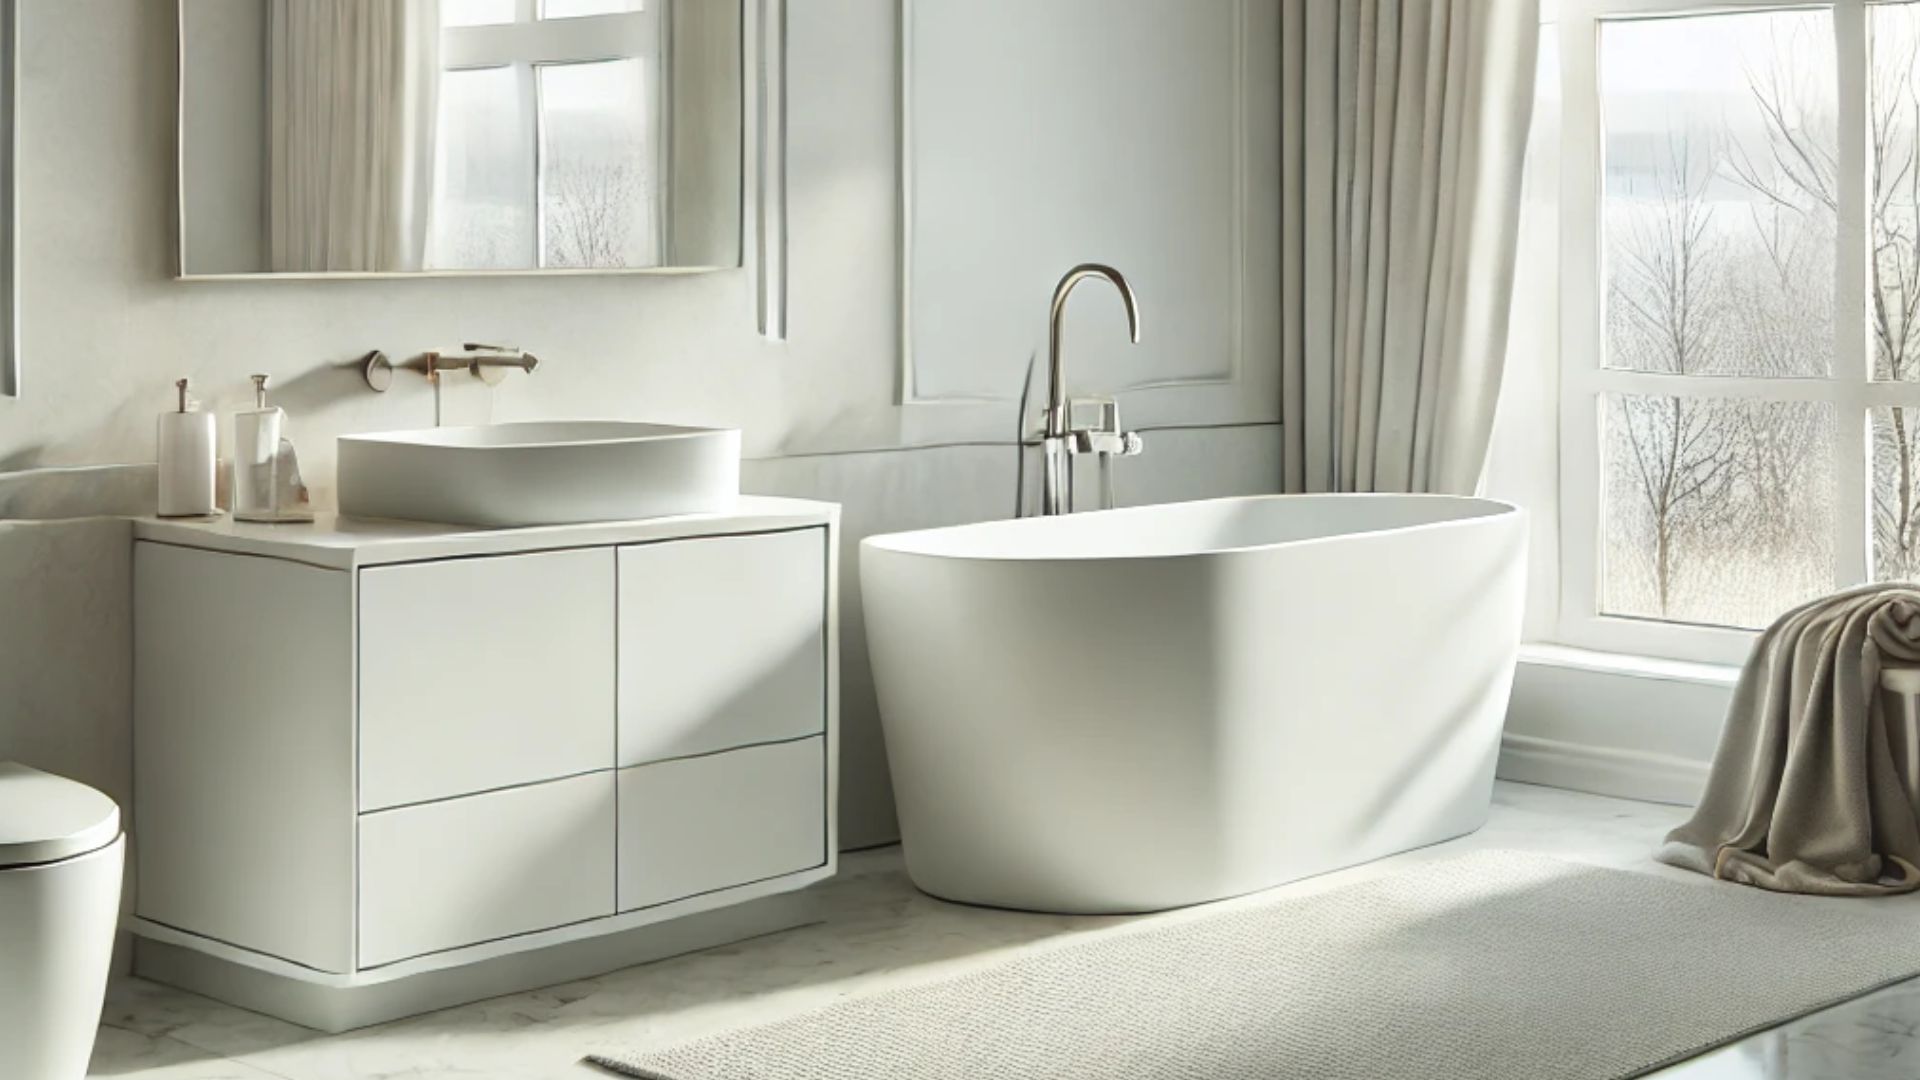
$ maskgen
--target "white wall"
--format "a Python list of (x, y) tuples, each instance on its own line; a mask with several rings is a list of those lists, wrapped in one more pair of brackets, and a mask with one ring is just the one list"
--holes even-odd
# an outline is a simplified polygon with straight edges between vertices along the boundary
[(1547, 645), (1525, 647), (1515, 678), (1499, 769), (1500, 777), (1627, 798), (1691, 805), (1699, 801), (1732, 697), (1739, 669), (1600, 653)]
[[(21, 295), (25, 397), (0, 400), (0, 471), (73, 463), (151, 461), (154, 414), (167, 406), (173, 378), (189, 376), (212, 407), (229, 412), (246, 400), (248, 373), (273, 372), (318, 499), (330, 500), (334, 435), (432, 423), (427, 389), (403, 372), (387, 395), (368, 393), (350, 363), (375, 346), (398, 358), (463, 340), (506, 341), (534, 349), (544, 360), (537, 376), (509, 381), (491, 400), (492, 417), (622, 416), (740, 426), (746, 431), (750, 490), (830, 498), (845, 503), (850, 542), (866, 531), (1004, 516), (1011, 503), (1011, 420), (968, 431), (929, 418), (939, 406), (897, 407), (900, 362), (896, 0), (794, 0), (789, 24), (790, 334), (784, 345), (757, 337), (752, 279), (744, 271), (686, 277), (223, 283), (170, 281), (174, 203), (174, 5), (153, 0), (24, 0), (21, 59)], [(99, 601), (44, 645), (41, 623), (86, 598), (119, 594), (125, 559), (91, 530), (86, 544), (47, 543), (47, 526), (0, 530), (1, 603), (0, 754), (41, 762), (125, 792), (124, 620)], [(1278, 489), (1278, 428), (1237, 415), (1157, 414), (1151, 402), (1125, 411), (1130, 425), (1179, 422), (1183, 430), (1149, 431), (1147, 456), (1123, 463), (1121, 494), (1127, 501)], [(851, 846), (881, 842), (895, 835), (855, 596), (849, 597), (843, 838)], [(75, 639), (101, 641), (96, 681), (73, 669)], [(53, 555), (66, 567), (77, 558), (98, 573), (41, 572)], [(1105, 389), (1092, 366), (1080, 364), (1081, 394)], [(1277, 398), (1252, 410), (1260, 421), (1277, 418)], [(1043, 330), (1045, 296), (1035, 296), (1035, 331)], [(68, 711), (59, 686), (85, 690)], [(933, 431), (951, 445), (916, 448)], [(1262, 370), (1278, 362), (1262, 355), (1246, 361)]]

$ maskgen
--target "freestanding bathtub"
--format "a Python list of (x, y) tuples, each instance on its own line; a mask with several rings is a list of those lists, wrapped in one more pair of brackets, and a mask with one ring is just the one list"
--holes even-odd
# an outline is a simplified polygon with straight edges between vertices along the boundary
[(1157, 910), (1241, 894), (1469, 833), (1485, 822), (1520, 632), (1526, 537), (1524, 513), (1503, 502), (1445, 496), (1309, 495), (1235, 498), (873, 536), (862, 544), (860, 564), (868, 637), (909, 872), (925, 892), (960, 902), (1045, 911), (1103, 913)]

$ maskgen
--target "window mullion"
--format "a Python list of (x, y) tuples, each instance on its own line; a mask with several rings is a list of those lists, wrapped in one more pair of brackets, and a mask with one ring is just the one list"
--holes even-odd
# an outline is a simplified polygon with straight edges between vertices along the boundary
[(1837, 66), (1837, 196), (1834, 301), (1834, 375), (1843, 390), (1835, 406), (1833, 452), (1835, 586), (1844, 587), (1869, 579), (1869, 447), (1866, 429), (1866, 383), (1872, 373), (1868, 334), (1869, 268), (1869, 64), (1865, 0), (1836, 0), (1833, 11)]
[(1598, 233), (1601, 162), (1598, 63), (1598, 22), (1589, 3), (1571, 0), (1560, 11), (1562, 99), (1561, 258), (1559, 461), (1559, 629), (1562, 640), (1578, 640), (1597, 610), (1599, 564), (1600, 434), (1595, 378), (1599, 370), (1602, 333), (1600, 313), (1601, 259)]
[(540, 77), (540, 64), (529, 63), (518, 66), (521, 80), (521, 96), (526, 105), (524, 116), (524, 138), (531, 143), (533, 168), (533, 248), (530, 265), (536, 268), (545, 268), (547, 245), (545, 123), (544, 93)]
[(1596, 368), (1570, 374), (1568, 388), (1594, 396), (1610, 393), (1782, 402), (1864, 403), (1865, 390), (1859, 380), (1807, 377), (1779, 377), (1736, 375), (1682, 375), (1617, 368)]

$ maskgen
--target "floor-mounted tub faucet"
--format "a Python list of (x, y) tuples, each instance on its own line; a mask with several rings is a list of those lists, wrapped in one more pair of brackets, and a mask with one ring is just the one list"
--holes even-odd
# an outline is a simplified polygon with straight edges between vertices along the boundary
[(1048, 390), (1042, 442), (1044, 457), (1041, 514), (1050, 515), (1069, 513), (1073, 508), (1073, 456), (1088, 453), (1098, 454), (1103, 467), (1103, 483), (1110, 487), (1110, 473), (1105, 472), (1113, 456), (1137, 456), (1143, 449), (1139, 435), (1119, 430), (1117, 406), (1110, 402), (1103, 403), (1100, 422), (1093, 428), (1074, 429), (1064, 372), (1062, 348), (1064, 310), (1070, 294), (1082, 280), (1098, 277), (1107, 279), (1120, 293), (1128, 318), (1131, 342), (1140, 341), (1138, 305), (1130, 285), (1119, 271), (1103, 264), (1087, 263), (1076, 266), (1061, 279), (1053, 294), (1050, 316)]

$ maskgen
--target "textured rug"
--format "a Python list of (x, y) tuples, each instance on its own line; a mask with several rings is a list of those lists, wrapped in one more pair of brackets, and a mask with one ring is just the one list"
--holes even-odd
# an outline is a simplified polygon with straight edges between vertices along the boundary
[(1722, 883), (1684, 881), (1509, 853), (1481, 853), (1424, 863), (1339, 889), (1191, 918), (1130, 925), (949, 980), (854, 999), (766, 1026), (734, 1030), (668, 1049), (590, 1058), (617, 1073), (654, 1080), (1163, 1080), (1524, 1080), (1632, 1077), (1920, 972), (1920, 898), (1842, 899), (1788, 896)]

